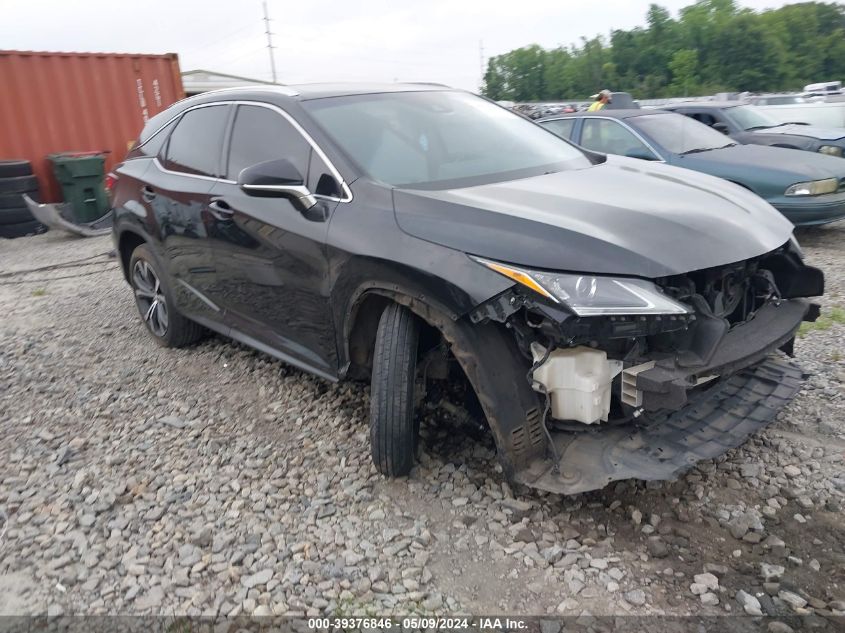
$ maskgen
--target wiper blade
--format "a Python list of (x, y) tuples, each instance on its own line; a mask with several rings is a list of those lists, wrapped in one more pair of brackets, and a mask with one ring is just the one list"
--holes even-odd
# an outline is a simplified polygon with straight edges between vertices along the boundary
[(697, 153), (706, 152), (712, 150), (716, 148), (695, 148), (680, 153), (679, 155), (687, 155)]
[(785, 124), (781, 124), (779, 125), (763, 125), (753, 126), (746, 128), (746, 131), (753, 131), (765, 129), (770, 129), (776, 127), (780, 127), (778, 126), (783, 125)]

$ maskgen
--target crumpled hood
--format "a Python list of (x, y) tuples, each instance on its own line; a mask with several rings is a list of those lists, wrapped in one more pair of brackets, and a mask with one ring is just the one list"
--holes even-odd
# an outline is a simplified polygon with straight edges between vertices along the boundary
[(765, 201), (736, 185), (700, 173), (634, 159), (610, 156), (606, 164), (523, 179), (456, 189), (433, 191), (402, 189), (394, 190), (395, 217), (401, 229), (412, 236), (468, 253), (532, 268), (654, 278), (717, 266), (758, 256), (785, 244), (792, 232), (792, 225)]
[(840, 140), (845, 139), (845, 128), (825, 128), (808, 125), (794, 124), (785, 124), (775, 127), (758, 130), (754, 130), (755, 133), (782, 134), (787, 134), (815, 138), (825, 141)]

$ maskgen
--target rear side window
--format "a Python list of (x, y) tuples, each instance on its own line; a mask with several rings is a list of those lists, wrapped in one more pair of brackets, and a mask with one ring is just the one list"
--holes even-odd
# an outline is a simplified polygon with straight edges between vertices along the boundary
[(280, 159), (288, 159), (305, 179), (308, 173), (309, 162), (311, 147), (299, 131), (294, 128), (282, 115), (271, 109), (259, 106), (240, 105), (237, 111), (233, 127), (228, 159), (227, 178), (231, 180), (237, 180), (238, 175), (243, 169), (262, 162)]
[(195, 175), (214, 177), (218, 176), (218, 167), (229, 107), (225, 105), (198, 108), (187, 112), (181, 118), (170, 136), (166, 152), (165, 169)]
[(575, 119), (560, 119), (556, 120), (541, 122), (541, 125), (562, 138), (567, 139), (571, 138), (573, 127), (574, 127)]
[(591, 150), (611, 154), (640, 157), (645, 155), (654, 154), (634, 134), (615, 121), (606, 119), (585, 119), (582, 132), (581, 145)]

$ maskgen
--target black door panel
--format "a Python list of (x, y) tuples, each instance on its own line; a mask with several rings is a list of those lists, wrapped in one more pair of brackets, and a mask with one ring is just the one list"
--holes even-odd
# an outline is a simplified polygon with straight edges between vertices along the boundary
[[(216, 268), (217, 283), (211, 299), (225, 308), (227, 321), (230, 326), (290, 355), (310, 366), (331, 374), (335, 372), (336, 354), (334, 328), (329, 307), (328, 266), (325, 249), (328, 222), (310, 220), (287, 199), (250, 197), (243, 193), (236, 184), (220, 181), (212, 189), (211, 196), (230, 210), (224, 218), (215, 220), (210, 237)], [(339, 203), (321, 201), (317, 205), (334, 205)]]
[(239, 104), (232, 123), (225, 168), (226, 180), (217, 181), (210, 193), (210, 241), (217, 270), (217, 282), (211, 299), (225, 308), (226, 321), (232, 328), (290, 356), (294, 361), (327, 375), (335, 375), (337, 370), (335, 335), (329, 303), (329, 278), (325, 246), (330, 210), (339, 203), (320, 200), (316, 206), (302, 212), (288, 198), (249, 196), (234, 182), (243, 169), (266, 161), (284, 159), (299, 171), (305, 186), (318, 181), (324, 167), (313, 163), (311, 145), (276, 108)]
[(209, 244), (209, 228), (215, 221), (209, 210), (209, 193), (220, 172), (220, 154), (230, 109), (227, 104), (190, 110), (181, 117), (146, 174), (146, 181), (138, 196), (147, 201), (155, 211), (160, 237), (168, 264), (168, 271), (173, 280), (177, 304), (187, 316), (221, 319), (220, 308), (209, 298), (217, 282), (215, 266)]

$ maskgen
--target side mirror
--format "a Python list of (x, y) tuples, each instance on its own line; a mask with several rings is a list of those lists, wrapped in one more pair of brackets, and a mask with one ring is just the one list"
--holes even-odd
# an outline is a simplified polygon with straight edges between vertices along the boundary
[(626, 157), (639, 159), (643, 160), (654, 161), (659, 160), (652, 152), (644, 148), (636, 148), (629, 151), (625, 154)]
[(282, 159), (263, 162), (246, 168), (239, 173), (237, 183), (242, 190), (248, 195), (256, 197), (270, 197), (289, 198), (300, 210), (305, 211), (316, 205), (317, 201), (313, 195), (304, 184), (304, 178), (290, 161)]
[(727, 124), (721, 122), (717, 122), (712, 125), (713, 129), (722, 133), (726, 135), (729, 134), (729, 130)]

